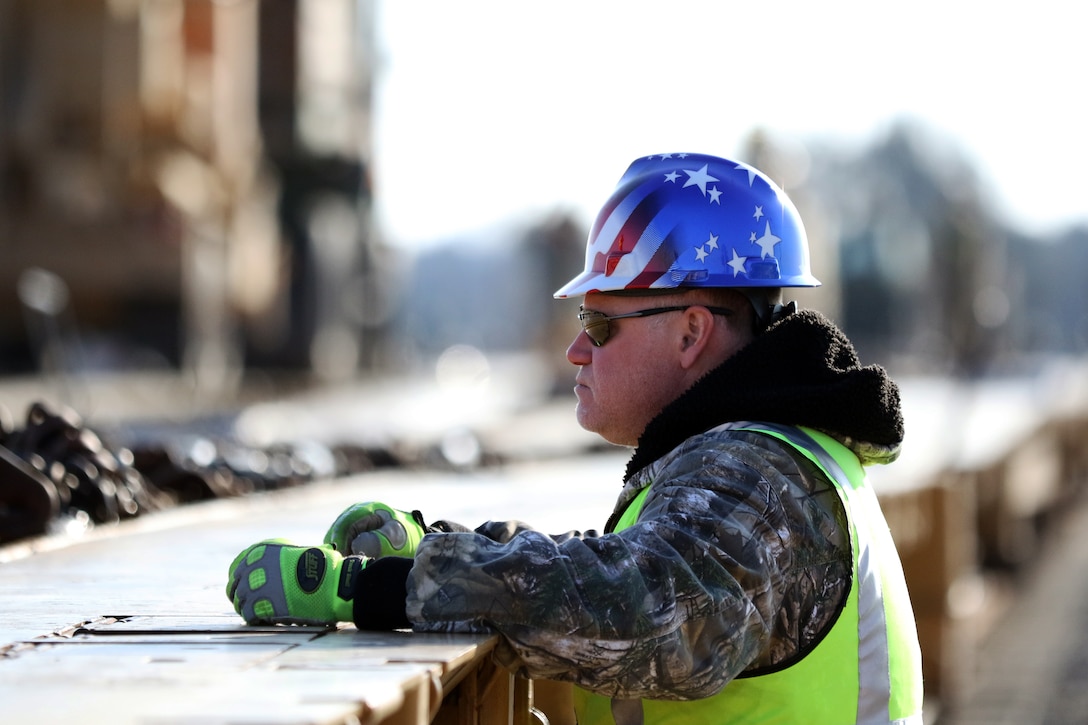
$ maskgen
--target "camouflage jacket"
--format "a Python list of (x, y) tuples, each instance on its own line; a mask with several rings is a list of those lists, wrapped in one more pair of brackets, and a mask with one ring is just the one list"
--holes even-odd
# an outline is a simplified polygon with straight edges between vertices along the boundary
[[(893, 460), (903, 435), (897, 390), (880, 368), (861, 368), (851, 346), (836, 328), (816, 313), (791, 314), (700, 382), (653, 421), (636, 448), (614, 513), (603, 534), (574, 532), (548, 537), (519, 522), (487, 522), (473, 531), (441, 521), (420, 545), (408, 581), (407, 615), (419, 631), (497, 631), (504, 636), (499, 655), (505, 665), (530, 677), (569, 681), (600, 694), (622, 698), (693, 699), (713, 695), (736, 676), (784, 667), (805, 654), (834, 623), (850, 587), (852, 559), (844, 512), (835, 491), (822, 473), (788, 445), (763, 434), (718, 428), (723, 422), (750, 419), (808, 425), (833, 433), (867, 463)], [(619, 532), (611, 531), (620, 512), (646, 486), (650, 487), (636, 524)], [(799, 368), (779, 380), (765, 378), (783, 345)], [(756, 407), (766, 415), (748, 415)]]

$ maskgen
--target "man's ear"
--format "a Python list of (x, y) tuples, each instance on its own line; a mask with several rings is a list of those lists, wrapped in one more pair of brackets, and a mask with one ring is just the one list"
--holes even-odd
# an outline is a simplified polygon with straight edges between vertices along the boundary
[(711, 312), (704, 307), (696, 305), (688, 308), (681, 314), (681, 331), (679, 355), (682, 367), (686, 369), (692, 368), (704, 353), (709, 344), (715, 321)]

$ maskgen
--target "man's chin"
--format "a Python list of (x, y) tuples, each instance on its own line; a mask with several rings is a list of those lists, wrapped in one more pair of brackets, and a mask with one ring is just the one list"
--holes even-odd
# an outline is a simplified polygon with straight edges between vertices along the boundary
[(636, 444), (628, 442), (624, 436), (620, 435), (618, 431), (608, 429), (601, 421), (594, 418), (589, 411), (579, 405), (577, 409), (577, 422), (584, 430), (596, 434), (607, 442), (615, 445), (631, 447)]
[(583, 404), (579, 401), (576, 406), (576, 419), (580, 427), (589, 432), (597, 433), (591, 417)]

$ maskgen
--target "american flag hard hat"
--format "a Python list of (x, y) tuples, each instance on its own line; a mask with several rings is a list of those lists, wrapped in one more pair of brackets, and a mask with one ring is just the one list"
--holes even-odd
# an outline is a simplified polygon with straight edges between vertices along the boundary
[(742, 163), (704, 154), (678, 153), (647, 156), (632, 163), (598, 214), (588, 237), (584, 270), (554, 294), (559, 299), (593, 292), (700, 287), (812, 287), (821, 284), (810, 272), (807, 237), (799, 213), (784, 192), (761, 171)]

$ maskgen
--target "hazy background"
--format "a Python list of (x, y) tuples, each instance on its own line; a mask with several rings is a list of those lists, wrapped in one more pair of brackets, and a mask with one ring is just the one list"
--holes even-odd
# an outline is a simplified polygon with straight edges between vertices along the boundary
[(380, 178), (379, 208), (391, 238), (415, 246), (454, 231), (475, 230), (498, 219), (564, 205), (589, 218), (631, 159), (652, 153), (684, 150), (736, 155), (750, 131), (760, 128), (794, 145), (831, 145), (844, 155), (858, 154), (897, 123), (908, 119), (926, 126), (937, 146), (955, 150), (977, 169), (989, 203), (1001, 220), (1030, 233), (1049, 233), (1088, 216), (1080, 170), (1088, 161), (1088, 109), (1080, 102), (1077, 75), (1088, 59), (1080, 10), (1053, 0), (1017, 6), (978, 2), (877, 3), (847, 0), (814, 3), (795, 0), (743, 3), (682, 0), (668, 3), (633, 1), (521, 3), (473, 0), (465, 2), (379, 2), (375, 158)]

